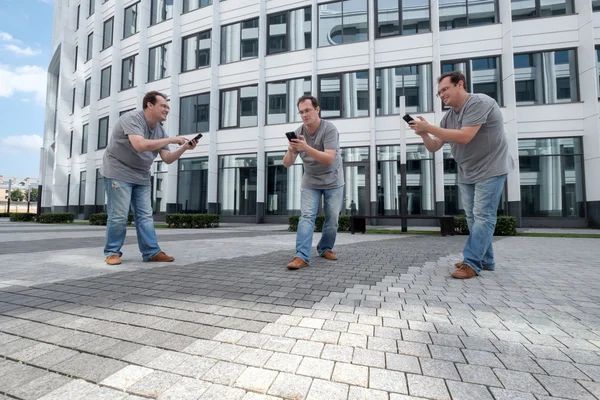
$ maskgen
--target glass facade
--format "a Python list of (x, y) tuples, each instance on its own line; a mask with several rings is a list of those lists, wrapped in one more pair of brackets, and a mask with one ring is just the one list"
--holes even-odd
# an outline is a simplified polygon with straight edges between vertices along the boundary
[(519, 167), (521, 191), (522, 217), (585, 217), (585, 206), (582, 138), (578, 137), (571, 138), (525, 139), (519, 140)]
[(107, 146), (108, 138), (109, 122), (109, 118), (108, 116), (106, 117), (100, 118), (98, 124), (98, 145), (97, 149), (102, 149), (106, 147)]
[(433, 110), (433, 98), (431, 64), (416, 65), (388, 68), (376, 69), (375, 73), (376, 87), (376, 115), (384, 115), (399, 114), (399, 101), (401, 96), (405, 96), (405, 104), (406, 112), (413, 113), (418, 113), (429, 112)]
[(247, 216), (256, 215), (257, 187), (257, 157), (255, 153), (250, 154), (243, 154), (219, 156), (219, 188), (218, 192), (219, 214), (223, 216)]
[(122, 63), (121, 80), (121, 90), (128, 89), (134, 87), (134, 80), (135, 62), (136, 56), (134, 55), (123, 59)]
[(89, 124), (84, 124), (82, 128), (82, 141), (81, 154), (85, 154), (87, 153), (88, 143), (88, 136)]
[(308, 76), (307, 78), (301, 78), (284, 81), (271, 82), (267, 83), (267, 124), (276, 124), (302, 121), (296, 105), (298, 99), (304, 95), (311, 95), (311, 80)]
[(253, 85), (240, 88), (224, 90), (221, 91), (220, 128), (243, 127), (250, 127), (257, 126), (258, 122), (258, 102), (257, 98), (258, 90), (258, 85)]
[[(190, 213), (207, 213), (208, 201), (208, 157), (200, 157), (194, 158), (180, 159), (178, 164), (179, 170), (177, 184), (177, 212)], [(157, 187), (157, 190), (162, 189)]]
[(319, 5), (318, 22), (319, 29), (318, 36), (319, 47), (366, 41), (368, 40), (368, 11), (367, 0), (343, 0)]
[(103, 39), (102, 50), (103, 50), (113, 45), (113, 32), (114, 18), (111, 17), (111, 18), (104, 22), (103, 27)]
[(571, 49), (544, 52), (516, 54), (514, 56), (515, 86), (517, 105), (548, 104), (556, 103), (575, 102), (579, 100), (579, 94), (576, 51)]
[(312, 30), (311, 25), (311, 7), (307, 7), (299, 9), (288, 11), (282, 13), (272, 14), (268, 16), (268, 24), (267, 53), (270, 54), (307, 49), (311, 49), (311, 34)]
[(150, 25), (154, 25), (156, 24), (172, 18), (173, 8), (173, 0), (151, 0), (151, 10)]
[(100, 169), (96, 169), (96, 173), (95, 194), (95, 204), (97, 209), (101, 207), (103, 211), (105, 208), (105, 195), (106, 197), (105, 188), (105, 183), (103, 175), (100, 173)]
[(210, 66), (211, 35), (211, 31), (209, 30), (185, 37), (182, 41), (182, 67), (181, 71), (184, 72), (196, 69)]
[(85, 61), (87, 62), (88, 61), (92, 58), (93, 52), (93, 32), (89, 34), (87, 38), (86, 57)]
[(431, 31), (430, 24), (430, 19), (429, 0), (376, 0), (375, 5), (376, 11), (376, 37), (383, 37), (401, 35), (408, 35), (429, 32)]
[(258, 27), (259, 19), (255, 18), (241, 22), (224, 26), (221, 27), (221, 63), (224, 64), (249, 59), (258, 57), (258, 39), (259, 31)]
[(498, 13), (496, 0), (440, 0), (439, 5), (440, 31), (449, 30), (463, 27), (484, 25), (498, 23)]
[(344, 203), (342, 211), (343, 214), (368, 215), (370, 206), (369, 191), (370, 180), (369, 173), (369, 147), (351, 147), (341, 149), (341, 156), (343, 161), (345, 185), (344, 190)]
[(170, 57), (170, 52), (171, 42), (151, 48), (149, 51), (148, 82), (150, 82), (165, 78), (169, 76), (168, 71), (168, 64)]
[(351, 72), (328, 75), (319, 77), (319, 98), (322, 118), (340, 118), (365, 117), (369, 116), (369, 76), (368, 71), (360, 71), (358, 72)]
[(79, 188), (79, 203), (78, 201), (79, 209), (79, 213), (83, 213), (84, 211), (85, 200), (86, 186), (86, 171), (81, 171), (80, 173)]
[(301, 205), (301, 185), (303, 170), (301, 157), (297, 157), (294, 165), (287, 169), (283, 164), (283, 158), (287, 152), (281, 152), (266, 153), (266, 163), (267, 167), (266, 176), (267, 189), (266, 194), (266, 215), (300, 215)]
[(204, 7), (211, 5), (212, 5), (212, 0), (183, 0), (183, 13), (184, 13), (198, 9)]
[(136, 33), (137, 33), (138, 7), (139, 3), (137, 3), (125, 8), (124, 15), (125, 22), (124, 25), (123, 38), (126, 38)]
[(500, 106), (503, 106), (501, 87), (501, 76), (500, 57), (496, 57), (476, 58), (468, 60), (441, 61), (442, 73), (456, 71), (460, 71), (464, 74), (467, 81), (467, 91), (471, 93), (483, 93), (491, 97), (497, 101)]
[(511, 9), (513, 21), (518, 20), (534, 18), (556, 16), (570, 14), (574, 14), (574, 7), (573, 0), (511, 0)]
[(91, 78), (87, 78), (85, 81), (84, 86), (84, 96), (83, 107), (87, 107), (90, 103), (91, 95)]
[(197, 95), (182, 97), (180, 101), (180, 135), (191, 134), (202, 132), (209, 132), (210, 102), (210, 93), (205, 93)]
[(111, 75), (112, 67), (110, 66), (101, 71), (101, 76), (100, 95), (100, 99), (102, 99), (110, 96), (111, 79)]

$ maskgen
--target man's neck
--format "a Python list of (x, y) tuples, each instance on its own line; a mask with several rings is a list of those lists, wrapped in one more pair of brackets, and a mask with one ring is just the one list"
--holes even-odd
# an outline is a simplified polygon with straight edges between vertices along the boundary
[(149, 116), (147, 110), (144, 110), (144, 115), (146, 120), (148, 124), (151, 128), (155, 128), (158, 122), (152, 120)]
[(314, 134), (319, 127), (321, 122), (321, 121), (320, 117), (314, 124), (308, 125), (305, 124), (305, 128), (308, 133), (310, 134)]
[(466, 101), (469, 95), (469, 93), (467, 92), (465, 92), (461, 99), (460, 104), (458, 105), (453, 107), (454, 111), (457, 112), (460, 110)]

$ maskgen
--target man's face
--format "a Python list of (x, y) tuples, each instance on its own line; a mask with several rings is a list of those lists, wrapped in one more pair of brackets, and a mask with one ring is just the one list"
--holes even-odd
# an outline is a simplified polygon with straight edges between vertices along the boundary
[(168, 103), (166, 99), (161, 96), (156, 96), (156, 104), (149, 103), (148, 106), (150, 109), (155, 120), (162, 122), (166, 121), (170, 108)]
[(299, 113), (305, 125), (309, 125), (318, 121), (319, 115), (320, 107), (316, 107), (316, 110), (313, 106), (311, 100), (307, 99), (300, 103), (298, 106)]
[(452, 106), (458, 99), (458, 95), (460, 90), (463, 86), (463, 81), (459, 81), (456, 85), (452, 83), (450, 77), (445, 77), (438, 85), (438, 90), (437, 94), (446, 106)]

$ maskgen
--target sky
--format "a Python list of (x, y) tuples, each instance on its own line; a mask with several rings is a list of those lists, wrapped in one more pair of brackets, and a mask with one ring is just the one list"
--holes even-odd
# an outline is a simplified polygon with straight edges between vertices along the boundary
[(6, 179), (10, 177), (25, 178), (39, 178), (39, 161), (42, 144), (45, 113), (46, 76), (49, 63), (52, 57), (52, 39), (54, 0), (0, 0), (0, 174)]

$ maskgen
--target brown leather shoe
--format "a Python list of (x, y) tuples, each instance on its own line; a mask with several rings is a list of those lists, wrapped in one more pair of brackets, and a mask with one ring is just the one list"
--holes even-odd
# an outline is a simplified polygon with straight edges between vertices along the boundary
[(174, 257), (168, 255), (161, 251), (159, 253), (149, 260), (149, 262), (170, 262), (174, 261)]
[(332, 251), (331, 250), (327, 250), (321, 257), (325, 258), (329, 260), (338, 260), (338, 258), (336, 254)]
[(469, 279), (477, 276), (476, 272), (472, 269), (469, 265), (462, 263), (460, 267), (451, 273), (451, 277), (458, 279)]
[[(463, 264), (462, 262), (458, 262), (453, 265), (457, 268), (457, 269), (461, 267)], [(482, 269), (488, 271), (494, 271), (494, 269), (491, 269), (486, 266), (483, 266)]]
[(287, 266), (288, 269), (292, 269), (293, 270), (302, 268), (307, 267), (310, 265), (304, 261), (300, 258), (299, 257), (295, 257)]
[(107, 257), (106, 258), (106, 263), (109, 265), (118, 265), (122, 263), (121, 259), (119, 255), (111, 255)]

